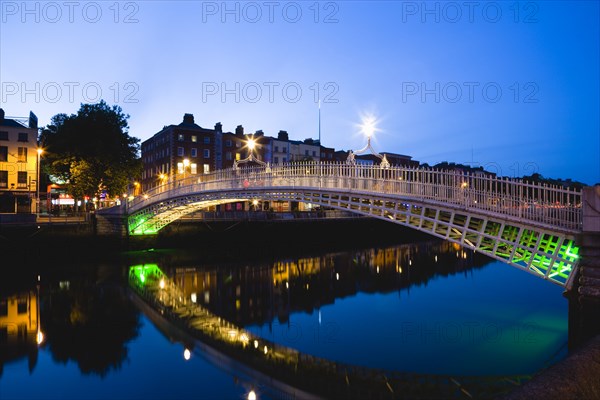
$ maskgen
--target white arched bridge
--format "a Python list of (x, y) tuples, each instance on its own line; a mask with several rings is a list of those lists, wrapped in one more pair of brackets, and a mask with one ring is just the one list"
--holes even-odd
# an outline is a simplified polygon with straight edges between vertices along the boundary
[(213, 205), (250, 200), (304, 202), (372, 217), (409, 227), (461, 245), (512, 265), (563, 286), (570, 287), (579, 259), (575, 238), (581, 231), (582, 219), (582, 192), (554, 186), (526, 183), (520, 180), (494, 177), (488, 174), (415, 168), (347, 164), (343, 163), (297, 163), (271, 166), (267, 165), (221, 170), (208, 174), (196, 175), (163, 184), (130, 201), (127, 206), (127, 228), (130, 235), (154, 234), (170, 223), (188, 214)]

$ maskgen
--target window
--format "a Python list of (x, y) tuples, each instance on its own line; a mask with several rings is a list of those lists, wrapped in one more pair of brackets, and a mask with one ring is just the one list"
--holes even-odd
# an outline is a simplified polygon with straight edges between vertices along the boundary
[(184, 135), (182, 134), (178, 134), (178, 141), (184, 141)]
[(274, 157), (274, 163), (277, 163), (275, 164), (279, 163), (279, 159), (276, 155), (276, 157)]
[(203, 167), (203, 171), (206, 175), (207, 174), (210, 172), (210, 165), (208, 164), (204, 164)]
[(232, 141), (230, 140), (226, 140), (225, 143), (226, 147), (231, 147), (232, 145)]
[(210, 137), (206, 136), (204, 138), (204, 144), (210, 144)]
[(240, 142), (236, 142), (236, 148), (240, 148), (241, 147), (241, 143)]
[(0, 131), (0, 140), (6, 140), (7, 142), (8, 138), (8, 132), (6, 131)]
[(27, 303), (27, 298), (23, 297), (25, 298), (18, 298), (17, 301), (17, 314), (26, 314), (28, 310)]
[(18, 171), (18, 176), (17, 187), (20, 188), (27, 188), (27, 172), (25, 171)]
[(25, 147), (18, 147), (18, 157), (17, 161), (20, 162), (27, 162), (27, 148)]
[(307, 150), (305, 150), (305, 156), (308, 156), (309, 155), (309, 151)]
[(7, 162), (8, 160), (8, 147), (6, 146), (0, 146), (0, 162)]
[(182, 147), (178, 147), (177, 150), (177, 155), (180, 156), (184, 156), (184, 148)]
[(315, 157), (316, 157), (316, 151), (312, 151), (312, 156)]
[(236, 153), (235, 158), (238, 162), (239, 161), (241, 160), (241, 155), (240, 153)]
[(191, 151), (191, 157), (195, 157), (193, 158), (197, 157), (197, 148), (192, 148)]
[(230, 152), (226, 152), (226, 160), (230, 161), (231, 159), (232, 161), (232, 153)]
[(191, 166), (191, 174), (197, 174), (197, 165), (196, 163), (192, 163)]
[(18, 141), (21, 142), (28, 142), (28, 133), (20, 133), (22, 132), (18, 133)]
[(196, 135), (192, 135), (191, 137), (191, 141), (195, 143), (196, 141), (197, 143), (197, 137)]
[(284, 163), (286, 162), (286, 158), (284, 156), (282, 159), (283, 164)]
[(0, 171), (0, 188), (7, 188), (8, 186), (8, 171)]
[(180, 162), (178, 163), (177, 164), (177, 168), (178, 174), (182, 174), (184, 173), (184, 169), (183, 164), (184, 163)]
[(209, 149), (205, 149), (204, 148), (203, 153), (204, 158), (210, 158), (210, 151)]
[(285, 147), (283, 147), (282, 150), (283, 153), (286, 153), (287, 152), (287, 148)]
[(279, 146), (275, 146), (275, 152), (279, 152)]

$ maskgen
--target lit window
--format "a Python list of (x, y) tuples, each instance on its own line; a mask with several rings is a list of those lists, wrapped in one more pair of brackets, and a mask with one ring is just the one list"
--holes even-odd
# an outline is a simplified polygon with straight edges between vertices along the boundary
[(180, 163), (177, 163), (177, 168), (178, 174), (183, 174), (184, 172), (184, 167), (182, 162), (178, 162)]
[(191, 174), (197, 174), (197, 165), (196, 163), (192, 163), (191, 166)]
[(20, 188), (26, 188), (27, 186), (27, 172), (25, 171), (18, 171), (18, 176), (17, 187)]
[(235, 159), (238, 161), (242, 160), (241, 159), (241, 155), (240, 153), (236, 153)]
[(17, 161), (20, 162), (27, 162), (27, 148), (25, 147), (18, 147), (18, 157)]
[(203, 167), (203, 171), (206, 175), (207, 174), (210, 172), (210, 165), (208, 164), (204, 164)]
[(8, 186), (8, 171), (0, 171), (0, 188), (7, 188)]
[(193, 142), (197, 142), (197, 137), (196, 135), (192, 135), (191, 137), (191, 141)]

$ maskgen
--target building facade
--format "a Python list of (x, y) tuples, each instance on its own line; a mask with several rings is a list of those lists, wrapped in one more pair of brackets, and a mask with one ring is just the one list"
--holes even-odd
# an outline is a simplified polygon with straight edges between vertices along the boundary
[(38, 167), (38, 140), (37, 118), (31, 112), (28, 123), (20, 122), (21, 118), (17, 119), (6, 118), (4, 110), (0, 108), (0, 213), (35, 213), (35, 199), (38, 181), (37, 173)]
[(194, 175), (211, 172), (222, 167), (222, 135), (221, 124), (217, 123), (214, 129), (203, 128), (195, 123), (193, 114), (185, 114), (183, 120), (180, 124), (166, 126), (152, 137), (142, 143), (141, 154), (143, 163), (142, 182), (142, 191), (146, 191), (169, 181), (174, 182)]

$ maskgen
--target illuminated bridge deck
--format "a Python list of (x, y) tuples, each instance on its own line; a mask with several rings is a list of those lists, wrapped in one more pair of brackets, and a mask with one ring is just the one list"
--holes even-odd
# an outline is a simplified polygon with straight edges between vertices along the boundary
[(170, 223), (197, 211), (217, 205), (240, 201), (293, 201), (380, 219), (424, 232), (482, 253), (569, 289), (579, 262), (579, 248), (575, 241), (582, 228), (582, 192), (566, 188), (524, 182), (516, 179), (500, 178), (484, 174), (451, 171), (327, 163), (298, 163), (288, 165), (264, 166), (222, 170), (165, 183), (127, 203), (127, 232), (131, 235), (155, 234)]

